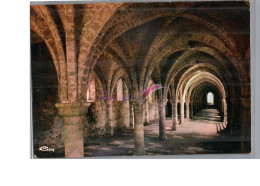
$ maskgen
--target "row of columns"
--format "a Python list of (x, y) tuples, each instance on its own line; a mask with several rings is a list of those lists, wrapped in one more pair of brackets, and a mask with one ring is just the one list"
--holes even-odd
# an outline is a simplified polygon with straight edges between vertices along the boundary
[[(90, 103), (60, 103), (62, 104), (55, 104), (58, 109), (59, 115), (63, 116), (64, 120), (64, 125), (65, 133), (64, 131), (65, 149), (65, 157), (84, 157), (84, 150), (83, 129), (84, 117), (87, 113)], [(146, 100), (140, 99), (138, 100), (131, 100), (129, 103), (129, 127), (134, 127), (134, 153), (139, 155), (144, 154), (144, 123), (149, 122), (149, 118), (148, 101)], [(163, 140), (167, 139), (166, 135), (165, 120), (166, 115), (165, 112), (167, 100), (163, 100), (161, 99), (155, 104), (155, 108), (159, 108), (155, 112), (155, 118), (159, 117), (159, 139)], [(107, 111), (108, 123), (107, 129), (109, 135), (113, 135), (113, 130), (116, 125), (116, 122), (113, 107), (113, 100), (106, 100), (107, 107)], [(172, 100), (172, 120), (173, 124), (172, 126), (172, 130), (177, 130), (178, 120), (178, 112), (177, 114), (179, 100)], [(184, 121), (184, 106), (185, 105), (181, 104), (181, 121)], [(189, 104), (187, 101), (186, 108), (186, 117), (189, 116)]]
[[(64, 135), (65, 153), (65, 157), (84, 157), (84, 148), (83, 129), (84, 117), (87, 113), (89, 107), (91, 103), (86, 103), (82, 104), (78, 103), (65, 103), (63, 104), (56, 104), (59, 113), (64, 119)], [(148, 106), (145, 112), (146, 120), (144, 120), (143, 115), (144, 108), (148, 101), (141, 100), (134, 100), (130, 102), (129, 125), (130, 127), (134, 127), (134, 154), (138, 155), (142, 155), (145, 153), (144, 146), (144, 123), (143, 121), (147, 122), (149, 118), (148, 117)], [(109, 135), (113, 135), (113, 130), (116, 125), (116, 122), (114, 114), (113, 105), (113, 100), (106, 100), (108, 115), (108, 122), (107, 131)], [(159, 110), (159, 115), (160, 121), (159, 119), (160, 127), (160, 139), (166, 139), (166, 135), (164, 122), (165, 118), (165, 106), (166, 102), (158, 102)]]
[[(60, 103), (55, 105), (56, 106), (60, 115), (64, 118), (64, 133), (65, 155), (67, 157), (84, 157), (84, 148), (83, 129), (84, 117), (87, 113), (90, 103)], [(129, 103), (129, 127), (134, 127), (134, 154), (141, 155), (145, 153), (144, 146), (144, 123), (149, 122), (149, 118), (148, 101), (141, 99), (137, 100), (131, 100)], [(231, 99), (232, 120), (231, 123), (238, 122), (238, 119), (240, 119), (242, 126), (241, 125), (242, 131), (241, 137), (242, 135), (241, 151), (244, 152), (248, 151), (248, 144), (250, 141), (250, 98), (242, 98), (239, 100), (235, 100)], [(172, 108), (172, 130), (177, 130), (178, 124), (182, 124), (191, 117), (193, 116), (193, 111), (194, 107), (198, 109), (201, 106), (195, 101), (192, 102), (188, 100), (184, 101), (180, 100), (171, 100)], [(159, 112), (155, 111), (155, 115), (158, 114), (159, 120), (159, 140), (165, 140), (167, 139), (166, 135), (165, 120), (166, 115), (165, 112), (167, 100), (159, 99), (156, 104)], [(109, 134), (113, 136), (113, 130), (116, 124), (113, 107), (113, 100), (107, 100), (108, 120)], [(224, 122), (227, 122), (227, 103), (224, 98), (222, 101), (222, 109), (224, 120)], [(236, 117), (236, 113), (234, 108), (237, 103), (241, 103), (241, 111), (240, 118)], [(180, 102), (180, 123), (178, 117), (178, 105)], [(186, 119), (184, 116), (184, 103), (186, 106)]]

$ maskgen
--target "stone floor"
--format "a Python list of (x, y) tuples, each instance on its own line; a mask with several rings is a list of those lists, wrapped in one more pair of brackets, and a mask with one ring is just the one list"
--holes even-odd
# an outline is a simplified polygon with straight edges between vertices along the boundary
[[(159, 127), (158, 122), (151, 122), (144, 127), (145, 137), (145, 147), (146, 155), (170, 155), (193, 154), (212, 154), (235, 153), (240, 153), (239, 140), (235, 141), (226, 134), (218, 133), (216, 126), (221, 120), (219, 113), (216, 109), (205, 109), (195, 115), (192, 120), (187, 121), (184, 125), (178, 125), (178, 131), (171, 131), (172, 123), (172, 118), (166, 118), (166, 126), (167, 140), (163, 141), (158, 141)], [(133, 156), (134, 140), (133, 129), (130, 129), (121, 136), (114, 137), (92, 138), (87, 138), (85, 141), (85, 157), (129, 156)], [(41, 157), (64, 157), (64, 149), (51, 154), (47, 153), (41, 155)]]
[[(207, 154), (230, 153), (236, 153), (234, 142), (226, 135), (221, 134), (217, 133), (216, 124), (220, 122), (221, 120), (219, 113), (216, 109), (204, 109), (195, 116), (194, 116), (192, 120), (188, 121), (183, 125), (179, 125), (177, 131), (172, 131), (171, 128), (172, 123), (171, 118), (166, 118), (167, 141), (159, 141), (158, 139), (159, 129), (158, 122), (151, 122), (144, 127), (145, 137), (145, 145), (146, 155), (166, 155), (189, 154)], [(120, 137), (110, 137), (98, 139), (96, 138), (88, 138), (85, 142), (85, 157), (94, 156), (94, 157), (101, 156), (129, 156), (133, 155), (132, 151), (134, 147), (134, 143), (133, 130), (129, 130), (128, 133)]]

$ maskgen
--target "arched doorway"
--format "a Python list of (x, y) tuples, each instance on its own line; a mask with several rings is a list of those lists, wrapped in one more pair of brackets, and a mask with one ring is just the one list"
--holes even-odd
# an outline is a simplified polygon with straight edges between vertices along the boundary
[(214, 94), (212, 92), (208, 92), (207, 95), (207, 105), (214, 105)]

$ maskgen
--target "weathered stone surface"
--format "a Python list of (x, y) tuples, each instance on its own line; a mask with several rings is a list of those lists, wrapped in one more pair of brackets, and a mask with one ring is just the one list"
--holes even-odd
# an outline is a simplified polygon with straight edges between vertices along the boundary
[[(139, 155), (145, 154), (144, 145), (144, 122), (148, 127), (151, 121), (159, 121), (159, 139), (166, 140), (165, 115), (171, 115), (173, 132), (189, 123), (202, 109), (214, 107), (218, 109), (229, 135), (241, 138), (241, 152), (248, 152), (250, 148), (250, 115), (250, 27), (249, 20), (250, 16), (249, 7), (245, 2), (186, 2), (166, 3), (106, 3), (78, 5), (31, 5), (31, 31), (33, 95), (34, 142), (51, 143), (55, 146), (62, 141), (63, 132), (57, 129), (62, 126), (62, 119), (57, 117), (57, 111), (64, 121), (64, 136), (66, 157), (84, 157), (84, 141), (91, 137), (103, 138), (107, 135), (118, 137), (130, 128), (134, 128), (134, 154)], [(152, 93), (146, 97), (141, 96), (152, 84), (160, 84), (163, 88)], [(208, 92), (212, 92), (214, 96), (214, 105), (209, 105), (206, 98)], [(176, 101), (169, 104), (164, 103), (166, 99)], [(45, 131), (45, 135), (37, 135)], [(227, 8), (228, 11), (223, 11), (223, 7)]]
[(58, 116), (57, 115), (54, 119), (53, 125), (51, 129), (47, 131), (42, 133), (42, 139), (39, 143), (39, 147), (44, 146), (46, 146), (50, 148), (54, 148), (54, 150), (61, 149), (65, 148), (64, 147), (64, 121), (62, 117)]
[(77, 158), (84, 157), (84, 147), (83, 130), (84, 116), (87, 112), (90, 104), (88, 103), (80, 103), (82, 104), (74, 103), (68, 103), (64, 104), (55, 104), (58, 109), (58, 114), (64, 118), (64, 136), (65, 152), (65, 156), (71, 158)]

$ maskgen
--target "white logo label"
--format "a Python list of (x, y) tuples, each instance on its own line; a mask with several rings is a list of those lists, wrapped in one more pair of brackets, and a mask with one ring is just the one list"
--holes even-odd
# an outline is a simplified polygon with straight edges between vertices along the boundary
[(43, 146), (38, 149), (41, 151), (50, 151), (54, 152), (54, 149), (52, 148), (50, 148), (46, 146)]

